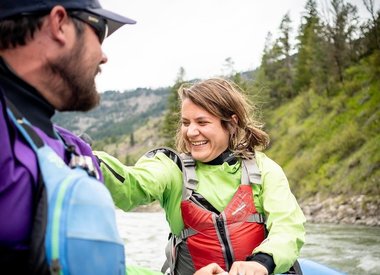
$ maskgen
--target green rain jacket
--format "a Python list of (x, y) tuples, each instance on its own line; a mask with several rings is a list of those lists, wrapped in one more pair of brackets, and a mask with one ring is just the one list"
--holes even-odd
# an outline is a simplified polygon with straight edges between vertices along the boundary
[[(153, 157), (142, 156), (134, 166), (125, 166), (117, 159), (103, 152), (94, 152), (101, 161), (101, 167), (106, 185), (110, 191), (117, 207), (123, 210), (128, 211), (140, 205), (148, 204), (154, 201), (158, 201), (165, 211), (167, 221), (172, 233), (178, 236), (184, 227), (180, 207), (183, 183), (182, 173), (177, 165), (163, 153), (158, 153)], [(261, 183), (252, 186), (254, 194), (254, 200), (257, 211), (266, 217), (266, 226), (269, 232), (267, 238), (254, 250), (252, 254), (260, 252), (272, 255), (276, 266), (274, 273), (282, 273), (288, 271), (298, 257), (305, 240), (305, 231), (304, 226), (305, 218), (295, 198), (291, 192), (287, 179), (281, 167), (261, 152), (256, 152), (256, 160), (261, 173)], [(218, 165), (209, 165), (196, 161), (196, 172), (199, 183), (196, 191), (211, 203), (218, 211), (222, 212), (238, 188), (241, 181), (241, 160), (232, 165), (225, 163)]]

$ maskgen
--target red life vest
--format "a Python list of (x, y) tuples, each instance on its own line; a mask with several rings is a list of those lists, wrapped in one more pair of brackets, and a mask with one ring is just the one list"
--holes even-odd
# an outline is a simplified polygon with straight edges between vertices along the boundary
[(181, 206), (182, 215), (186, 229), (190, 229), (194, 232), (185, 239), (194, 266), (196, 270), (213, 262), (217, 263), (225, 270), (229, 270), (234, 261), (244, 261), (252, 252), (265, 238), (265, 229), (263, 223), (257, 223), (252, 217), (259, 218), (253, 202), (252, 187), (249, 185), (241, 185), (228, 205), (219, 215), (201, 207), (190, 200), (182, 201)]
[(185, 227), (180, 236), (172, 236), (166, 249), (167, 259), (161, 271), (164, 273), (169, 266), (171, 274), (192, 274), (200, 268), (214, 262), (219, 264), (225, 270), (229, 270), (234, 261), (244, 261), (265, 238), (265, 233), (264, 217), (258, 213), (255, 207), (252, 189), (252, 184), (259, 184), (261, 179), (261, 175), (256, 163), (255, 159), (247, 160), (242, 160), (242, 177), (241, 184), (231, 200), (224, 210), (219, 214), (207, 209), (196, 200), (193, 194), (198, 182), (195, 171), (195, 162), (191, 156), (182, 154), (180, 156), (173, 150), (166, 148), (155, 149), (154, 154), (158, 151), (163, 152), (179, 165), (183, 173), (183, 187), (181, 207), (182, 216)]

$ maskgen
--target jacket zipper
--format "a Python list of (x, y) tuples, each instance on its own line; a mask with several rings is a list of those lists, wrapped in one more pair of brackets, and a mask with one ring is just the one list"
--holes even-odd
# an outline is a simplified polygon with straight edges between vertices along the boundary
[(233, 259), (230, 246), (229, 246), (226, 233), (224, 219), (223, 221), (223, 216), (217, 216), (216, 219), (216, 223), (219, 235), (222, 242), (222, 245), (224, 249), (226, 258), (226, 267), (228, 271), (232, 265), (233, 261)]

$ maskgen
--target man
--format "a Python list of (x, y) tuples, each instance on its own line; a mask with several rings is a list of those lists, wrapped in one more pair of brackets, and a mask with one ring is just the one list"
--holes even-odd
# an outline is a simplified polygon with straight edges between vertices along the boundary
[[(0, 2), (0, 143), (1, 147), (0, 160), (0, 274), (28, 274), (28, 264), (31, 256), (29, 250), (34, 209), (33, 202), (34, 191), (39, 179), (38, 165), (34, 151), (30, 147), (22, 138), (9, 118), (6, 109), (7, 100), (13, 104), (31, 124), (40, 137), (68, 164), (70, 160), (67, 147), (79, 154), (90, 156), (93, 160), (96, 169), (100, 171), (89, 146), (65, 129), (53, 126), (51, 119), (55, 111), (88, 111), (99, 103), (99, 95), (96, 90), (94, 78), (100, 70), (99, 66), (107, 62), (107, 58), (101, 49), (101, 44), (106, 37), (125, 24), (135, 24), (133, 20), (103, 9), (97, 0), (14, 0)], [(66, 143), (66, 149), (62, 140)]]

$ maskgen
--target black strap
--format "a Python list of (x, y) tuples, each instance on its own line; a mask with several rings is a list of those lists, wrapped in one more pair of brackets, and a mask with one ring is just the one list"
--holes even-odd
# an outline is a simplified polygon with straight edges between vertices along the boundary
[(98, 161), (100, 167), (101, 164), (104, 164), (109, 171), (114, 175), (116, 179), (120, 181), (122, 183), (124, 183), (125, 179), (122, 175), (119, 174), (109, 165), (97, 156), (96, 157)]
[(159, 152), (163, 153), (168, 157), (174, 162), (175, 162), (181, 171), (183, 170), (182, 165), (182, 161), (178, 153), (174, 150), (168, 147), (161, 147), (151, 150), (144, 154), (145, 156), (150, 158), (154, 156)]
[(298, 260), (296, 260), (294, 264), (290, 269), (288, 272), (284, 273), (285, 274), (303, 275), (303, 273), (300, 265)]
[(48, 215), (47, 211), (48, 207), (47, 202), (47, 193), (45, 185), (43, 182), (42, 177), (40, 177), (37, 188), (34, 193), (34, 203), (33, 224), (32, 231), (30, 236), (29, 263), (28, 261), (29, 274), (33, 274), (50, 275), (50, 269), (48, 265), (47, 260), (45, 248), (45, 238), (47, 223), (47, 217)]
[[(14, 105), (5, 96), (6, 103), (8, 108), (11, 112), (16, 120), (16, 123), (21, 126), (26, 133), (27, 134), (21, 132), (24, 137), (29, 143), (33, 142), (32, 146), (36, 146), (38, 148), (42, 148), (44, 144), (43, 140), (39, 137), (35, 131), (29, 124), (25, 123), (27, 121), (26, 120)], [(31, 140), (28, 139), (28, 135), (29, 136)]]

